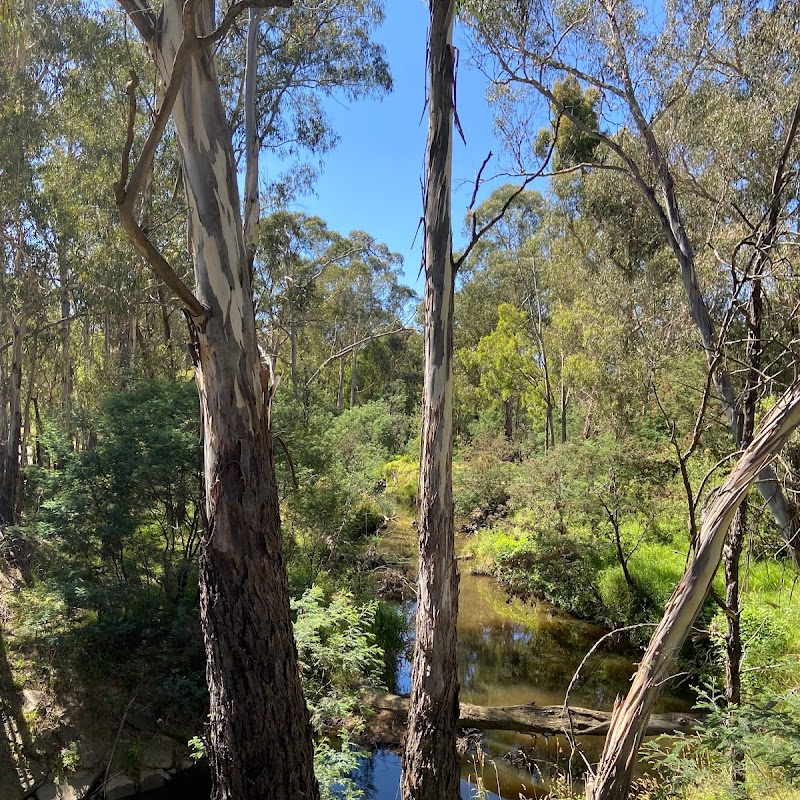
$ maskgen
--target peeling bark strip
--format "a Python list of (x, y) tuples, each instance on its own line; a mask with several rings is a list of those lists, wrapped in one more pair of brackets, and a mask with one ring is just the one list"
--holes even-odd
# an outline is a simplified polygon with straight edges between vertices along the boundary
[(458, 800), (460, 774), (456, 746), (456, 727), (459, 715), (456, 646), (458, 579), (455, 556), (452, 490), (452, 376), (454, 271), (451, 229), (451, 173), (454, 73), (452, 38), (454, 9), (452, 0), (430, 0), (429, 89), (429, 122), (424, 219), (425, 231), (426, 304), (424, 402), (420, 472), (419, 557), (418, 600), (410, 711), (402, 762), (401, 793), (404, 800)]
[[(210, 752), (214, 800), (317, 800), (319, 792), (314, 775), (311, 727), (302, 694), (290, 616), (288, 584), (281, 548), (279, 509), (269, 426), (268, 386), (262, 385), (250, 279), (230, 132), (222, 103), (211, 45), (248, 3), (235, 3), (214, 32), (214, 0), (165, 0), (158, 16), (142, 0), (119, 0), (149, 46), (168, 92), (161, 111), (168, 110), (168, 100), (179, 141), (189, 214), (188, 237), (194, 263), (196, 294), (179, 293), (191, 316), (192, 338), (196, 347), (196, 374), (204, 427), (205, 484), (208, 520), (200, 558), (201, 617), (205, 641), (210, 702)], [(157, 272), (163, 276), (164, 257), (154, 258), (131, 224), (134, 190), (142, 172), (139, 160), (126, 190), (127, 163), (117, 188), (121, 214), (129, 209), (126, 228)], [(159, 137), (151, 134), (142, 153), (150, 158)], [(182, 70), (175, 82), (173, 68)], [(160, 111), (156, 124), (165, 124)], [(288, 5), (283, 0), (269, 5)]]
[(717, 493), (707, 510), (699, 533), (697, 547), (684, 575), (666, 606), (664, 615), (653, 635), (626, 698), (616, 701), (610, 728), (594, 782), (587, 783), (586, 797), (590, 800), (624, 800), (628, 795), (637, 752), (652, 709), (662, 693), (673, 664), (699, 612), (721, 559), (726, 536), (738, 508), (748, 490), (768, 463), (781, 450), (800, 421), (800, 381), (796, 381), (763, 420), (759, 431)]
[[(611, 712), (580, 708), (570, 708), (568, 718), (563, 706), (538, 706), (534, 704), (503, 707), (492, 707), (460, 703), (458, 726), (464, 728), (476, 728), (482, 730), (503, 730), (545, 735), (607, 735), (612, 717)], [(649, 736), (694, 731), (703, 723), (704, 715), (698, 714), (670, 713), (652, 716), (649, 720), (644, 735)], [(377, 691), (365, 696), (365, 702), (377, 711), (390, 711), (403, 721), (408, 716), (409, 698)]]

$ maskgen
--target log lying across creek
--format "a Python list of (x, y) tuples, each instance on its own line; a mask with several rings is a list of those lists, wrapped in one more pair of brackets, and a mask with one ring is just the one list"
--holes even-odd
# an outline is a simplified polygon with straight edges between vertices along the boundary
[[(534, 704), (503, 707), (490, 707), (461, 703), (459, 725), (463, 728), (472, 728), (484, 730), (505, 730), (549, 736), (570, 732), (574, 735), (605, 735), (609, 728), (611, 713), (590, 709), (570, 707), (569, 718), (562, 706), (539, 706)], [(397, 739), (397, 726), (404, 724), (408, 713), (409, 697), (374, 691), (368, 693), (365, 699), (368, 705), (374, 709), (377, 726), (368, 725), (375, 739), (380, 741)], [(675, 713), (652, 715), (646, 730), (645, 736), (691, 731), (702, 725), (705, 716), (701, 714)]]

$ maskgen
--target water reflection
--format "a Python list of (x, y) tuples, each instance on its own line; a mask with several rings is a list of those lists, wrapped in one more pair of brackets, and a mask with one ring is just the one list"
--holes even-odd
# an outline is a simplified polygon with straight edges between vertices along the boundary
[[(364, 792), (365, 800), (400, 800), (400, 781), (401, 759), (399, 754), (386, 750), (379, 750), (374, 753), (371, 758), (365, 760), (362, 768), (360, 786)], [(460, 795), (462, 800), (472, 800), (479, 796), (475, 784), (475, 773), (462, 771), (462, 778), (460, 788)], [(481, 796), (491, 800), (501, 800), (499, 795), (491, 791), (487, 791)]]
[[(492, 577), (468, 575), (468, 563), (461, 563), (457, 653), (462, 702), (488, 706), (505, 706), (523, 704), (562, 705), (569, 683), (589, 650), (606, 633), (602, 628), (570, 617), (545, 604), (527, 605), (518, 600), (511, 600)], [(509, 800), (540, 795), (555, 774), (571, 773), (578, 781), (585, 770), (584, 757), (590, 764), (598, 761), (604, 740), (600, 737), (582, 737), (578, 742), (582, 755), (573, 753), (565, 736), (538, 737), (502, 731), (487, 731), (482, 742), (487, 759), (481, 771), (486, 786)], [(610, 711), (617, 695), (626, 693), (636, 666), (637, 653), (627, 652), (612, 638), (584, 663), (569, 695), (570, 705)], [(656, 711), (689, 710), (692, 697), (685, 691), (668, 693), (662, 699)], [(411, 688), (409, 655), (399, 659), (395, 691), (407, 694)], [(411, 555), (414, 541), (393, 532), (390, 551), (396, 554)], [(519, 770), (504, 756), (513, 751), (523, 751), (530, 766)], [(397, 796), (397, 782), (386, 795), (387, 788), (368, 795), (368, 800), (389, 800)], [(412, 637), (415, 606), (410, 603), (405, 606)], [(474, 763), (466, 761), (461, 768), (464, 777), (477, 772)], [(384, 750), (375, 756), (394, 764), (392, 756)], [(394, 780), (399, 782), (399, 756), (398, 765)]]
[[(462, 701), (479, 705), (500, 706), (534, 703), (541, 705), (561, 705), (569, 682), (587, 652), (604, 633), (601, 628), (570, 617), (544, 605), (528, 606), (515, 599), (509, 602), (503, 589), (491, 578), (469, 575), (462, 563), (458, 628), (458, 662)], [(585, 770), (581, 756), (573, 754), (564, 736), (542, 737), (499, 731), (487, 731), (481, 744), (486, 757), (467, 756), (462, 763), (461, 798), (468, 800), (478, 796), (474, 785), (480, 777), (492, 800), (540, 797), (554, 775), (570, 771), (578, 778)], [(636, 654), (615, 651), (613, 641), (586, 661), (570, 695), (571, 705), (610, 710), (616, 695), (625, 693), (635, 668)], [(400, 754), (380, 749), (363, 762), (359, 777), (365, 800), (399, 800)], [(407, 535), (395, 528), (384, 541), (384, 552), (411, 557), (415, 546), (412, 532)], [(208, 789), (194, 786), (183, 791), (176, 785), (158, 796), (158, 800), (193, 800), (208, 796)], [(602, 737), (582, 737), (578, 743), (583, 756), (592, 764), (598, 760), (603, 743)], [(408, 694), (411, 682), (408, 655), (399, 659), (394, 691)], [(688, 710), (692, 699), (673, 693), (664, 696), (658, 710)], [(516, 750), (523, 751), (530, 764), (527, 768), (517, 768), (503, 755)], [(414, 606), (410, 603), (405, 606), (412, 634)]]

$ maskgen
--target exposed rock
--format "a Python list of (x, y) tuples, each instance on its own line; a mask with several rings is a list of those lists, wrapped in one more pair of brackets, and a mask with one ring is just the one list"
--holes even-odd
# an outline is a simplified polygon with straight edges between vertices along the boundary
[(60, 784), (47, 783), (37, 790), (36, 795), (37, 800), (84, 800), (99, 777), (98, 773), (94, 771), (79, 771), (74, 774), (61, 779)]
[(137, 791), (135, 784), (127, 775), (115, 775), (109, 779), (104, 788), (106, 800), (120, 800), (135, 795)]
[(92, 769), (99, 767), (104, 760), (108, 749), (106, 743), (100, 739), (91, 737), (87, 737), (78, 741), (78, 752), (80, 760), (80, 765), (85, 768)]
[(26, 713), (30, 714), (44, 708), (47, 703), (47, 696), (44, 692), (32, 689), (22, 689), (22, 695), (23, 701), (22, 710)]
[(141, 755), (141, 765), (146, 768), (167, 769), (172, 767), (174, 759), (174, 753), (175, 745), (171, 740), (163, 736), (156, 736), (146, 743)]
[(144, 792), (160, 788), (166, 784), (170, 777), (166, 772), (160, 769), (154, 770), (142, 770), (140, 774), (139, 787), (139, 791)]
[(44, 763), (35, 760), (28, 762), (22, 759), (13, 765), (4, 759), (0, 766), (0, 800), (20, 800), (33, 794), (35, 790), (44, 784), (48, 777), (48, 769)]
[(125, 721), (127, 725), (137, 730), (145, 732), (155, 732), (157, 728), (156, 719), (152, 712), (146, 707), (138, 705), (132, 705), (128, 710)]
[(69, 744), (79, 738), (79, 731), (75, 726), (68, 724), (61, 724), (56, 731), (56, 735), (62, 744)]
[(117, 714), (122, 712), (127, 704), (125, 700), (120, 696), (115, 694), (108, 694), (103, 700), (103, 705), (107, 707), (111, 712)]

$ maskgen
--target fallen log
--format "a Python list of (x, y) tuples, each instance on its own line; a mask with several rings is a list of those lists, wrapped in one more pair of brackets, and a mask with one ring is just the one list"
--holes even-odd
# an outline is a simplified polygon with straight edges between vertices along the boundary
[[(611, 718), (611, 712), (571, 707), (567, 715), (563, 706), (539, 706), (534, 704), (503, 707), (491, 707), (460, 703), (459, 727), (486, 730), (506, 730), (532, 734), (557, 735), (568, 733), (577, 736), (604, 735), (608, 732)], [(408, 714), (409, 698), (388, 693), (373, 691), (365, 695), (365, 702), (374, 709), (384, 724), (392, 722), (391, 728), (396, 731), (397, 723), (404, 723)], [(651, 716), (645, 735), (650, 736), (695, 730), (704, 722), (704, 714), (668, 713)]]

